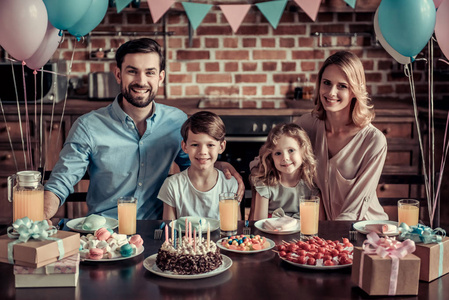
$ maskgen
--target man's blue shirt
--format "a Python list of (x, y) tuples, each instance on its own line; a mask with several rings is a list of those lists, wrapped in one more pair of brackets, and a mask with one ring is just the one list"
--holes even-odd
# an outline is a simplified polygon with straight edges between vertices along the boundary
[(186, 114), (179, 109), (153, 102), (154, 107), (153, 113), (147, 120), (147, 129), (141, 138), (134, 122), (121, 108), (118, 101), (120, 94), (112, 104), (86, 114), (77, 119), (71, 128), (62, 150), (58, 161), (52, 171), (50, 178), (44, 188), (59, 196), (62, 205), (69, 194), (74, 192), (73, 186), (84, 176), (86, 170), (91, 178), (87, 195), (88, 214), (94, 213), (113, 218), (117, 218), (117, 199), (122, 196), (135, 196), (138, 200), (137, 219), (161, 219), (163, 206), (161, 201), (157, 199), (158, 192), (168, 174), (173, 160), (177, 163), (182, 171), (190, 165), (189, 157), (181, 150), (181, 139), (180, 128), (187, 118)]

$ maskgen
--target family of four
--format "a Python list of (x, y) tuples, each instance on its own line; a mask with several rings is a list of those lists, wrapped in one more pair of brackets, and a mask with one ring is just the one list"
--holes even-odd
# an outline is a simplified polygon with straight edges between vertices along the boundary
[[(165, 78), (165, 62), (160, 45), (152, 39), (144, 38), (126, 42), (117, 50), (115, 76), (121, 92), (109, 106), (88, 113), (78, 118), (71, 128), (58, 160), (45, 187), (45, 203), (44, 212), (47, 219), (53, 217), (85, 173), (89, 173), (90, 181), (87, 197), (88, 213), (117, 218), (117, 198), (131, 195), (138, 199), (137, 219), (174, 219), (184, 216), (198, 216), (218, 219), (218, 195), (223, 192), (236, 192), (241, 199), (245, 189), (241, 176), (229, 163), (217, 161), (218, 156), (226, 150), (225, 126), (218, 115), (204, 110), (189, 117), (179, 109), (157, 103), (154, 100)], [(357, 220), (388, 219), (377, 198), (376, 189), (387, 154), (387, 144), (384, 135), (371, 124), (375, 114), (367, 93), (363, 66), (359, 58), (350, 52), (342, 51), (332, 55), (325, 61), (318, 74), (315, 107), (311, 113), (301, 116), (297, 123), (280, 124), (271, 130), (259, 154), (251, 164), (251, 181), (255, 188), (254, 219), (267, 218), (276, 208), (282, 208), (289, 216), (298, 216), (300, 195), (319, 195), (322, 203), (322, 218), (330, 220)], [(168, 177), (173, 162), (178, 165), (181, 172)]]

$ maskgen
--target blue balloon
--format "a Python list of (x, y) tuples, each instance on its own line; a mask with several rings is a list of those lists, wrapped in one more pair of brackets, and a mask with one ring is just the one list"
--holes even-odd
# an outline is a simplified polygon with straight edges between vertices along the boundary
[(382, 0), (378, 9), (378, 20), (380, 29), (383, 36), (390, 46), (403, 55), (409, 57), (414, 57), (424, 48), (431, 37), (434, 30), (436, 18), (436, 10), (433, 0)]
[(104, 17), (107, 11), (109, 0), (92, 0), (92, 3), (90, 7), (81, 19), (72, 27), (68, 28), (68, 32), (74, 36), (81, 37), (87, 34), (100, 24)]
[(75, 25), (83, 16), (86, 13), (92, 2), (92, 0), (43, 0), (44, 3), (47, 9), (48, 19), (53, 26), (61, 30), (65, 30)]

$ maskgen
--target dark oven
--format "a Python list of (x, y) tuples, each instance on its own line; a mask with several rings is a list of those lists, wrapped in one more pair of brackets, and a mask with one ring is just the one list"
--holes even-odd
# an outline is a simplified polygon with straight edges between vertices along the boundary
[(251, 188), (249, 182), (249, 174), (250, 176), (249, 164), (258, 154), (260, 148), (266, 140), (269, 131), (276, 125), (282, 123), (287, 123), (292, 121), (292, 116), (261, 116), (221, 116), (226, 128), (226, 139), (227, 143), (225, 152), (219, 158), (219, 160), (228, 162), (234, 166), (237, 171), (241, 174), (245, 184), (245, 206), (249, 206), (251, 198)]

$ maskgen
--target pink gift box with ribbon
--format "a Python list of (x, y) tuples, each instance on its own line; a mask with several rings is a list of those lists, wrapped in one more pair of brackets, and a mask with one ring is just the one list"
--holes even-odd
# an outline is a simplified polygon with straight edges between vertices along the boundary
[(420, 264), (420, 258), (412, 254), (415, 250), (415, 243), (410, 240), (399, 242), (393, 238), (385, 237), (380, 237), (373, 232), (367, 235), (367, 240), (363, 243), (363, 247), (355, 247), (353, 255), (352, 276), (352, 282), (370, 295), (417, 295), (418, 291)]
[(75, 287), (78, 283), (79, 272), (80, 254), (78, 253), (63, 259), (39, 268), (34, 268), (14, 265), (15, 284), (15, 288), (38, 287)]

